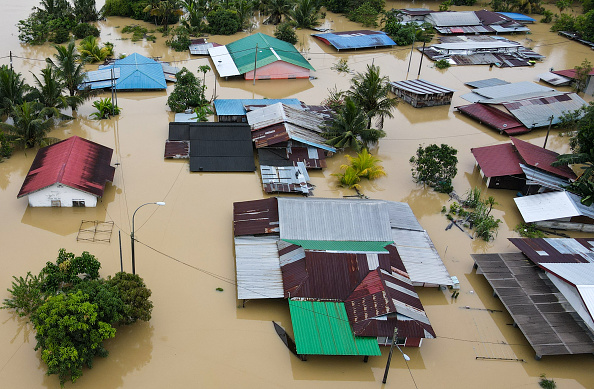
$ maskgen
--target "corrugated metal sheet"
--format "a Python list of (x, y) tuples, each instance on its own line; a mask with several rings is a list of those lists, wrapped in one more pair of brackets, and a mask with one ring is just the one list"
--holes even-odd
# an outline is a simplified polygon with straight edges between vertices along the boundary
[(222, 45), (214, 42), (207, 42), (207, 39), (203, 38), (199, 38), (191, 41), (189, 48), (190, 54), (195, 55), (209, 55), (208, 49), (212, 47), (218, 47)]
[(214, 100), (214, 107), (217, 115), (222, 116), (245, 116), (247, 113), (246, 106), (265, 106), (275, 104), (279, 102), (296, 109), (303, 109), (302, 104), (297, 98), (291, 98), (287, 99), (218, 99)]
[(324, 143), (327, 141), (318, 133), (291, 123), (284, 122), (282, 123), (275, 124), (252, 131), (252, 137), (256, 148), (272, 146), (292, 140), (300, 143), (304, 145), (313, 147), (331, 152), (336, 152), (336, 149)]
[(258, 158), (260, 164), (276, 166), (294, 166), (298, 162), (303, 162), (307, 169), (320, 169), (326, 167), (325, 154), (323, 149), (312, 147), (295, 147), (295, 145), (291, 145), (290, 147), (276, 147), (258, 148)]
[(525, 163), (531, 166), (548, 172), (558, 176), (573, 180), (577, 178), (574, 172), (567, 166), (551, 166), (556, 161), (559, 154), (555, 152), (519, 139), (512, 137), (511, 139), (514, 147)]
[(525, 222), (529, 223), (567, 218), (578, 216), (586, 216), (594, 219), (594, 206), (586, 207), (581, 204), (579, 197), (567, 192), (563, 191), (561, 192), (551, 192), (515, 198), (513, 198)]
[(488, 26), (491, 28), (496, 32), (499, 33), (513, 33), (528, 32), (531, 30), (530, 29), (524, 26), (502, 26), (495, 24)]
[(546, 72), (548, 73), (542, 73), (537, 76), (540, 80), (552, 85), (557, 86), (566, 86), (570, 84), (572, 80), (573, 79), (558, 75), (551, 72)]
[(482, 103), (477, 103), (468, 105), (456, 107), (458, 111), (474, 119), (480, 123), (483, 124), (500, 132), (506, 133), (507, 135), (528, 133), (531, 130), (527, 128), (520, 122), (511, 115), (496, 108)]
[(522, 162), (511, 143), (504, 143), (506, 144), (501, 144), (476, 148), (471, 148), (471, 152), (474, 156), (483, 173), (487, 177), (496, 177), (518, 175), (522, 175), (523, 171), (520, 165)]
[(391, 228), (395, 228), (407, 230), (424, 231), (424, 230), (416, 218), (412, 210), (408, 204), (403, 202), (398, 202), (386, 201), (385, 203), (387, 204), (390, 223)]
[(539, 265), (547, 271), (552, 273), (570, 284), (574, 286), (594, 286), (594, 263), (542, 263)]
[(467, 42), (441, 43), (432, 45), (431, 46), (439, 50), (449, 51), (456, 50), (478, 50), (511, 49), (516, 49), (522, 46), (517, 43), (509, 41), (479, 42), (475, 41), (471, 41)]
[(298, 161), (297, 166), (272, 166), (260, 165), (261, 179), (266, 193), (281, 192), (311, 194), (312, 187), (309, 183), (309, 176), (304, 163)]
[(388, 209), (387, 205), (382, 201), (346, 199), (298, 199), (278, 198), (279, 218), (281, 233), (281, 239), (318, 240), (339, 241), (361, 241), (380, 242), (392, 241)]
[(46, 147), (39, 149), (16, 198), (20, 198), (34, 192), (45, 188), (56, 183), (60, 183), (67, 186), (99, 197), (103, 197), (106, 181), (113, 181), (115, 168), (110, 165), (113, 152), (113, 149), (77, 136), (73, 136), (67, 139)]
[(518, 13), (508, 12), (497, 12), (514, 20), (522, 22), (534, 23), (536, 20), (526, 15)]
[(437, 285), (453, 285), (451, 277), (430, 238), (427, 232), (392, 229), (392, 233), (394, 244), (412, 282), (415, 283)]
[(125, 90), (166, 89), (166, 83), (162, 65), (154, 60), (143, 56), (137, 53), (133, 53), (122, 59), (115, 60), (113, 64), (103, 68), (108, 69), (112, 67), (115, 69), (120, 68), (120, 76), (117, 80), (116, 85), (116, 89), (121, 90)]
[(480, 34), (491, 33), (495, 31), (489, 26), (476, 25), (478, 26), (462, 26), (440, 27), (435, 27), (435, 30), (444, 35), (451, 34)]
[(111, 88), (112, 84), (112, 79), (117, 80), (120, 76), (120, 68), (115, 68), (113, 71), (113, 79), (112, 76), (112, 69), (104, 69), (93, 71), (86, 72), (85, 75), (84, 82), (77, 87), (81, 90), (89, 88), (92, 90), (98, 89)]
[(241, 74), (238, 69), (226, 46), (220, 46), (216, 47), (212, 47), (207, 50), (217, 71), (221, 77), (237, 76)]
[[(565, 77), (571, 79), (575, 79), (576, 70), (574, 69), (566, 69), (564, 70), (556, 70), (550, 71), (554, 74)], [(587, 74), (590, 76), (594, 75), (594, 69)]]
[(278, 236), (243, 236), (234, 238), (235, 242), (236, 269), (237, 277), (237, 295), (238, 299), (253, 299), (276, 298), (284, 298), (284, 292), (277, 246)]
[(594, 262), (594, 241), (584, 238), (509, 238), (510, 242), (523, 252), (530, 260), (539, 265), (543, 263), (583, 263)]
[(356, 30), (358, 31), (345, 31), (332, 33), (314, 34), (311, 35), (334, 47), (338, 50), (383, 47), (397, 45), (384, 31)]
[(510, 112), (513, 115), (527, 127), (531, 128), (548, 126), (551, 122), (551, 116), (553, 117), (552, 122), (553, 125), (559, 123), (564, 114), (578, 109), (588, 104), (580, 97), (574, 93), (567, 94), (563, 93), (552, 96), (537, 98), (526, 99), (503, 104)]
[(281, 268), (286, 265), (293, 263), (301, 259), (305, 258), (305, 250), (301, 247), (282, 240), (277, 240), (277, 246), (279, 254)]
[(563, 191), (565, 186), (569, 185), (569, 180), (557, 177), (548, 173), (543, 172), (532, 168), (523, 164), (519, 164), (526, 177), (528, 185), (538, 185), (549, 189)]
[(261, 129), (275, 124), (284, 123), (289, 123), (319, 133), (323, 132), (321, 128), (324, 124), (324, 120), (319, 115), (286, 105), (279, 102), (262, 108), (251, 111), (246, 114), (248, 122), (253, 130)]
[(476, 26), (481, 24), (479, 19), (474, 12), (470, 11), (465, 11), (461, 12), (434, 12), (430, 14), (426, 17), (426, 21), (430, 22), (432, 24), (436, 27), (453, 26)]
[(320, 240), (287, 239), (286, 239), (283, 241), (297, 245), (309, 250), (326, 250), (336, 252), (364, 253), (373, 252), (388, 252), (384, 247), (394, 242), (390, 241), (342, 241)]
[(357, 337), (353, 334), (343, 303), (299, 300), (290, 299), (289, 304), (297, 349), (298, 354), (309, 355), (361, 355), (366, 356), (381, 355), (377, 341), (375, 337)]
[(391, 82), (392, 87), (410, 92), (416, 94), (422, 95), (433, 94), (443, 94), (452, 93), (456, 91), (427, 81), (420, 79), (417, 80), (410, 80)]
[(165, 144), (164, 158), (168, 158), (179, 159), (189, 158), (189, 141), (171, 141), (167, 140)]
[(490, 78), (488, 79), (480, 80), (469, 82), (465, 82), (464, 84), (471, 87), (476, 88), (482, 88), (496, 86), (510, 84), (510, 83), (504, 80), (496, 78)]
[[(525, 82), (520, 82), (481, 88), (473, 90), (471, 94), (476, 94), (481, 97), (478, 97), (479, 101), (487, 102), (492, 99), (494, 100), (509, 101), (517, 100), (519, 95), (521, 97), (536, 93), (539, 94), (543, 94), (547, 92), (558, 92), (551, 88), (536, 84), (532, 82), (524, 81)], [(460, 96), (466, 99), (465, 95)], [(470, 100), (467, 101), (476, 102)]]
[(267, 199), (238, 202), (233, 203), (234, 231), (234, 236), (279, 233), (279, 222), (277, 198), (269, 198)]

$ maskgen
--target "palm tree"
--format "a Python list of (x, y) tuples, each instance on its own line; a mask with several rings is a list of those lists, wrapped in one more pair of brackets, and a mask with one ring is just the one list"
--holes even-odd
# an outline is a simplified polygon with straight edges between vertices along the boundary
[(292, 0), (265, 0), (262, 4), (263, 9), (262, 13), (269, 16), (264, 23), (267, 24), (278, 24), (282, 21), (283, 17), (289, 17), (294, 5)]
[(42, 104), (38, 102), (24, 102), (13, 107), (11, 115), (15, 124), (0, 123), (0, 128), (6, 132), (10, 141), (24, 148), (29, 148), (37, 146), (43, 147), (55, 143), (60, 140), (46, 137), (53, 125), (53, 117), (59, 114), (56, 108), (46, 107)]
[(340, 185), (346, 187), (350, 189), (355, 189), (358, 194), (361, 187), (358, 183), (360, 182), (360, 177), (354, 168), (348, 165), (343, 173), (333, 173), (333, 175), (339, 178)]
[(164, 26), (164, 30), (167, 32), (170, 18), (174, 16), (180, 16), (184, 13), (181, 8), (181, 4), (179, 0), (163, 0), (159, 1), (151, 0), (148, 4), (143, 11), (155, 17), (155, 22), (159, 17), (160, 23)]
[(390, 88), (389, 87), (389, 81), (388, 76), (380, 77), (380, 67), (368, 64), (366, 73), (357, 73), (351, 81), (351, 87), (348, 92), (350, 96), (359, 108), (363, 110), (368, 116), (368, 123), (367, 127), (371, 129), (371, 122), (374, 117), (378, 117), (377, 125), (379, 129), (383, 128), (384, 117), (387, 116), (393, 119), (392, 109), (396, 107), (399, 101), (395, 98), (389, 97)]
[(66, 108), (72, 105), (72, 104), (77, 105), (81, 104), (83, 99), (79, 95), (71, 96), (63, 96), (64, 84), (57, 76), (54, 69), (50, 64), (46, 68), (41, 71), (41, 79), (34, 75), (35, 85), (31, 93), (31, 97), (45, 106), (60, 109)]
[(366, 147), (376, 142), (381, 138), (385, 136), (385, 131), (368, 128), (367, 123), (367, 115), (357, 107), (353, 100), (347, 97), (345, 100), (345, 104), (336, 114), (330, 125), (325, 127), (322, 136), (327, 139), (328, 144), (340, 149), (350, 148), (358, 152), (364, 146)]
[(386, 175), (383, 167), (377, 164), (382, 161), (378, 158), (370, 154), (366, 148), (362, 148), (364, 149), (354, 157), (347, 155), (346, 156), (350, 163), (350, 165), (342, 165), (341, 168), (346, 170), (348, 167), (352, 167), (357, 173), (358, 177), (364, 177), (370, 180), (372, 180)]
[(103, 61), (107, 58), (113, 55), (113, 44), (108, 42), (102, 47), (99, 46), (97, 37), (92, 36), (88, 36), (82, 40), (79, 46), (79, 50), (81, 59), (85, 62), (93, 63)]
[(294, 10), (292, 10), (289, 14), (291, 18), (295, 23), (297, 28), (306, 28), (310, 29), (318, 25), (318, 20), (321, 15), (319, 14), (320, 6), (319, 2), (316, 0), (297, 0), (297, 2)]
[(20, 73), (16, 73), (12, 69), (5, 65), (1, 65), (0, 68), (0, 116), (6, 115), (10, 116), (13, 106), (30, 99), (29, 92), (30, 94), (31, 87), (25, 83)]
[[(46, 60), (54, 69), (56, 74), (61, 80), (68, 91), (70, 96), (74, 96), (78, 94), (83, 99), (88, 98), (88, 94), (78, 90), (78, 86), (84, 82), (85, 74), (83, 63), (81, 56), (77, 53), (74, 41), (70, 41), (67, 46), (59, 45), (53, 45), (58, 52), (54, 54), (55, 62), (50, 58), (46, 58)], [(74, 112), (80, 103), (71, 100), (70, 106)]]

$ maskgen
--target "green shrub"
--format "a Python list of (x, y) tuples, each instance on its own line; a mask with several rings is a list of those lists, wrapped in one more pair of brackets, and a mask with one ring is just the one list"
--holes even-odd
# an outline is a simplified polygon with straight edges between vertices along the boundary
[(208, 25), (208, 29), (211, 34), (220, 35), (230, 35), (234, 34), (240, 30), (241, 26), (241, 22), (239, 19), (238, 13), (234, 10), (229, 9), (219, 8), (208, 13), (207, 16)]
[(291, 24), (287, 22), (284, 22), (277, 25), (274, 32), (274, 35), (276, 38), (292, 44), (297, 44), (298, 40), (295, 30)]
[(518, 233), (520, 236), (528, 238), (544, 238), (545, 236), (544, 232), (532, 224), (520, 223), (514, 227), (514, 231)]
[(187, 51), (191, 43), (189, 31), (184, 26), (178, 26), (173, 30), (171, 39), (166, 41), (166, 45), (172, 48), (176, 51), (180, 52)]
[(349, 13), (348, 18), (352, 21), (359, 23), (366, 27), (377, 27), (378, 25), (377, 20), (380, 14), (383, 9), (378, 10), (371, 1), (367, 1)]
[(100, 32), (98, 28), (93, 25), (86, 23), (80, 23), (73, 29), (73, 33), (77, 40), (78, 39), (82, 39), (88, 36), (100, 37)]
[(172, 92), (168, 98), (167, 103), (172, 112), (182, 112), (188, 109), (207, 105), (208, 103), (204, 95), (204, 91), (206, 88), (198, 78), (184, 66), (181, 71), (176, 74), (177, 81)]
[(447, 59), (441, 59), (435, 62), (435, 66), (439, 69), (446, 69), (450, 67), (451, 65)]
[(548, 10), (544, 10), (543, 13), (543, 18), (541, 18), (540, 22), (543, 23), (551, 23), (553, 19), (554, 14), (552, 11)]

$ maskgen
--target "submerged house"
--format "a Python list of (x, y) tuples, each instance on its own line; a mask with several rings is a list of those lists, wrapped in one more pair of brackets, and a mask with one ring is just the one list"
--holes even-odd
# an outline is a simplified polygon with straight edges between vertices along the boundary
[(511, 238), (510, 241), (522, 252), (491, 254), (472, 254), (478, 274), (483, 274), (493, 289), (493, 294), (499, 298), (513, 319), (515, 327), (520, 329), (536, 353), (536, 359), (551, 355), (594, 354), (594, 272), (592, 258), (594, 251), (591, 242), (587, 239), (575, 239), (547, 238), (543, 239)]
[(360, 30), (355, 31), (346, 31), (317, 34), (312, 34), (312, 36), (333, 47), (338, 51), (343, 50), (350, 50), (368, 48), (389, 47), (397, 45), (384, 31)]
[(216, 114), (219, 122), (238, 122), (243, 123), (247, 122), (247, 112), (259, 108), (278, 103), (282, 103), (288, 106), (291, 106), (298, 109), (303, 109), (303, 104), (297, 98), (290, 98), (286, 99), (215, 99), (213, 103)]
[[(311, 348), (299, 343), (317, 342), (318, 336), (301, 328), (304, 320), (316, 320), (315, 316), (304, 319), (305, 312), (292, 310), (301, 305), (327, 307), (344, 316), (343, 324), (349, 326), (342, 330), (340, 338), (352, 344), (360, 336), (377, 345), (389, 345), (396, 326), (398, 327), (398, 344), (416, 347), (421, 345), (422, 340), (436, 336), (413, 285), (435, 286), (454, 284), (436, 251), (407, 204), (376, 200), (328, 199), (301, 199), (284, 197), (234, 203), (234, 229), (238, 295), (238, 299), (287, 298), (289, 302), (298, 352), (302, 354), (361, 355), (376, 355), (367, 351), (362, 354), (316, 347)], [(315, 332), (332, 332), (327, 322)], [(315, 315), (313, 310), (307, 315)]]
[(223, 46), (209, 48), (208, 51), (220, 77), (243, 76), (246, 80), (257, 79), (286, 79), (309, 78), (311, 71), (315, 70), (311, 65), (292, 44), (261, 33), (257, 33)]
[[(575, 80), (576, 76), (576, 69), (567, 69), (565, 70), (559, 70), (557, 71), (553, 70), (547, 73), (539, 75), (539, 77), (541, 80), (550, 84), (560, 86), (569, 85)], [(590, 96), (594, 96), (594, 70), (590, 71), (587, 77), (584, 93)]]
[(481, 175), (485, 180), (488, 188), (518, 190), (525, 194), (541, 193), (545, 191), (556, 190), (561, 190), (577, 177), (573, 171), (567, 166), (551, 166), (556, 161), (559, 154), (511, 136), (511, 142), (507, 143), (470, 149), (474, 156)]
[(91, 141), (75, 136), (57, 143), (40, 149), (37, 154), (18, 194), (17, 198), (28, 196), (29, 205), (33, 207), (95, 207), (98, 199), (103, 196), (107, 181), (113, 181), (115, 170), (111, 165), (112, 149)]
[(208, 55), (208, 49), (221, 46), (220, 44), (213, 42), (208, 42), (207, 38), (197, 38), (199, 39), (194, 39), (190, 41), (189, 50), (191, 55)]
[(455, 90), (450, 89), (421, 79), (416, 80), (409, 80), (393, 82), (389, 82), (391, 91), (397, 96), (414, 107), (417, 108), (442, 105), (450, 105)]

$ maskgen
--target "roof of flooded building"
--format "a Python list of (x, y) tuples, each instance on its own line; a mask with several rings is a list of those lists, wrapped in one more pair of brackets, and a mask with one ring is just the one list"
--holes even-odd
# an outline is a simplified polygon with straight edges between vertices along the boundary
[(290, 98), (288, 99), (218, 99), (214, 100), (214, 106), (216, 114), (220, 116), (226, 115), (233, 116), (245, 116), (247, 112), (246, 106), (266, 106), (278, 103), (282, 103), (288, 106), (298, 109), (302, 108), (302, 104), (297, 98)]
[(473, 104), (456, 107), (458, 111), (498, 131), (511, 135), (526, 133), (530, 131), (530, 129), (525, 127), (524, 125), (508, 113), (494, 107), (480, 103), (475, 103)]
[(460, 26), (476, 26), (481, 24), (480, 20), (475, 13), (471, 11), (453, 12), (448, 11), (446, 12), (433, 12), (425, 19), (430, 22), (437, 27)]
[(93, 90), (98, 89), (111, 88), (113, 83), (112, 80), (117, 80), (120, 76), (120, 68), (110, 69), (104, 69), (93, 71), (89, 71), (84, 74), (84, 82), (79, 85), (78, 88), (80, 90), (85, 89), (89, 89)]
[(581, 204), (580, 197), (569, 192), (563, 191), (558, 192), (550, 192), (521, 197), (513, 198), (525, 222), (528, 223), (568, 218), (579, 216), (585, 216), (594, 219), (594, 205), (588, 206)]
[(594, 262), (594, 241), (589, 238), (509, 238), (507, 239), (526, 255), (532, 261), (538, 265), (542, 263), (589, 263)]
[(336, 152), (335, 148), (326, 144), (326, 139), (322, 137), (319, 133), (312, 131), (290, 123), (279, 123), (256, 130), (252, 132), (252, 138), (257, 149), (276, 145), (280, 143), (284, 144), (286, 142), (290, 140), (297, 142), (307, 147), (311, 147), (332, 152)]
[(321, 133), (324, 120), (320, 115), (287, 105), (278, 102), (246, 113), (247, 120), (253, 130), (261, 129), (275, 124), (284, 123), (289, 123), (317, 133)]
[[(551, 73), (561, 76), (571, 79), (575, 79), (576, 70), (574, 69), (568, 69), (564, 70), (552, 70)], [(594, 75), (594, 70), (591, 70), (588, 75), (590, 76)]]
[(557, 95), (561, 93), (552, 88), (527, 81), (474, 89), (470, 93), (459, 96), (472, 103), (478, 102), (492, 104), (499, 104), (524, 99), (545, 97)]
[(189, 158), (189, 141), (173, 141), (167, 140), (165, 144), (164, 158), (168, 158), (179, 159)]
[(374, 356), (381, 355), (376, 337), (360, 337), (354, 335), (347, 316), (343, 302), (313, 301), (290, 299), (289, 305), (297, 352), (304, 355), (353, 355)]
[(523, 14), (510, 12), (497, 12), (514, 20), (522, 22), (527, 22), (532, 23), (536, 21), (536, 20), (531, 17), (528, 16)]
[(77, 136), (73, 136), (67, 139), (46, 147), (39, 149), (16, 198), (20, 198), (58, 183), (99, 197), (103, 196), (106, 181), (113, 181), (115, 168), (110, 165), (113, 152), (112, 149), (91, 141)]
[(293, 166), (298, 162), (303, 162), (308, 169), (320, 169), (326, 167), (326, 164), (324, 150), (314, 147), (296, 147), (294, 144), (290, 149), (285, 147), (274, 147), (258, 148), (258, 159), (260, 164), (272, 166)]
[(516, 138), (512, 137), (511, 140), (514, 147), (516, 149), (520, 156), (526, 164), (531, 166), (568, 179), (576, 179), (577, 177), (571, 168), (566, 165), (564, 166), (552, 166), (553, 163), (557, 161), (558, 153)]
[(406, 8), (404, 9), (400, 9), (398, 10), (404, 14), (413, 15), (426, 15), (430, 13), (437, 12), (426, 8)]
[[(238, 70), (239, 74), (244, 74), (261, 67), (268, 65), (277, 61), (282, 61), (311, 70), (315, 70), (311, 65), (292, 44), (261, 33), (256, 33), (226, 45), (229, 54)], [(256, 59), (256, 46), (258, 50)], [(209, 52), (213, 51), (212, 47)]]
[(395, 46), (396, 44), (385, 32), (381, 31), (361, 30), (355, 31), (345, 31), (329, 33), (313, 34), (311, 35), (325, 43), (333, 46), (338, 50), (342, 50), (366, 48), (372, 48), (390, 46)]
[(523, 172), (520, 166), (522, 161), (511, 143), (504, 143), (495, 145), (476, 148), (471, 148), (471, 152), (474, 156), (483, 173), (487, 177), (497, 177), (513, 175), (521, 175)]
[(594, 353), (594, 341), (592, 337), (592, 333), (585, 328), (584, 320), (579, 317), (569, 303), (556, 286), (542, 275), (542, 270), (535, 265), (525, 260), (525, 256), (520, 253), (507, 253), (505, 254), (472, 254), (472, 258), (503, 304), (536, 353), (538, 358), (547, 355), (587, 354)]
[(390, 84), (395, 88), (415, 94), (420, 95), (445, 94), (452, 93), (456, 91), (430, 82), (422, 79), (415, 80), (409, 80), (390, 82)]
[(117, 59), (111, 64), (99, 67), (101, 69), (120, 68), (120, 76), (116, 82), (116, 89), (121, 90), (136, 90), (159, 89), (166, 89), (166, 81), (162, 64), (152, 59), (143, 56), (137, 53), (133, 53), (122, 59)]
[(214, 42), (207, 42), (207, 38), (200, 38), (192, 40), (188, 48), (190, 52), (190, 54), (195, 55), (208, 55), (208, 49), (212, 47), (218, 47), (222, 45)]
[(587, 104), (584, 100), (575, 93), (557, 93), (556, 95), (529, 98), (508, 102), (503, 104), (508, 111), (528, 128), (543, 127), (550, 124), (554, 125), (560, 123), (565, 114), (581, 108)]
[(565, 190), (565, 187), (571, 183), (567, 179), (552, 175), (548, 173), (535, 169), (521, 163), (520, 165), (526, 177), (526, 185), (537, 185), (553, 190)]
[(480, 80), (468, 82), (465, 82), (464, 84), (471, 87), (476, 88), (482, 88), (494, 86), (510, 84), (510, 83), (504, 80), (497, 78), (490, 78), (488, 79)]
[(572, 80), (572, 79), (567, 77), (550, 72), (546, 72), (538, 75), (539, 80), (543, 81), (549, 84), (556, 86), (566, 86), (570, 84)]
[(260, 164), (260, 170), (261, 178), (264, 190), (267, 193), (300, 193), (306, 195), (312, 194), (313, 187), (309, 182), (310, 178), (305, 165), (303, 162), (297, 162), (297, 166), (273, 166)]
[(236, 202), (233, 203), (234, 235), (237, 236), (279, 233), (279, 220), (277, 198), (273, 197), (272, 198), (248, 201)]
[[(237, 236), (234, 238), (235, 246), (236, 268), (237, 280), (237, 299), (253, 299), (282, 298), (284, 294), (282, 275), (280, 270), (277, 244), (278, 236)], [(257, 277), (253, 276), (257, 273)]]

